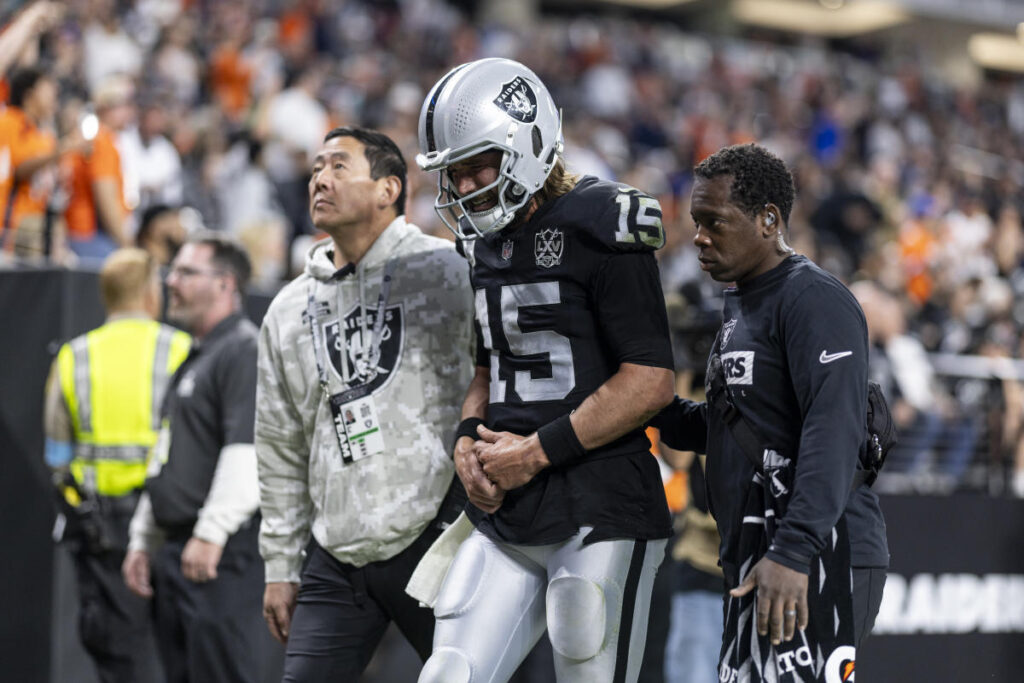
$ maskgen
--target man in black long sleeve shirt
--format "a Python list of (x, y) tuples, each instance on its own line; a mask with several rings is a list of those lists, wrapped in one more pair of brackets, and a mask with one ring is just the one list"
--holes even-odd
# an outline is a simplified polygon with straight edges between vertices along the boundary
[[(707, 475), (710, 504), (722, 538), (721, 561), (729, 590), (726, 618), (744, 609), (743, 597), (757, 586), (757, 628), (763, 643), (742, 642), (759, 636), (726, 631), (722, 655), (723, 680), (758, 680), (774, 671), (780, 680), (807, 680), (807, 673), (820, 680), (825, 674), (818, 655), (799, 652), (814, 629), (814, 616), (839, 613), (853, 646), (869, 632), (880, 604), (888, 557), (884, 523), (875, 494), (866, 485), (850, 491), (865, 434), (867, 363), (866, 323), (857, 301), (839, 281), (787, 246), (783, 235), (794, 197), (792, 178), (781, 160), (755, 144), (725, 148), (698, 165), (691, 206), (701, 267), (717, 281), (736, 284), (726, 292), (722, 327), (712, 353), (719, 353), (729, 397), (760, 440), (768, 477), (758, 475), (720, 413), (711, 406), (678, 399), (655, 420), (667, 445), (708, 453)], [(854, 669), (851, 646), (832, 662), (841, 675)], [(853, 568), (852, 611), (847, 578), (845, 604), (838, 578)], [(768, 499), (761, 511), (751, 515), (750, 490)], [(763, 547), (749, 540), (763, 537)], [(835, 651), (845, 640), (837, 635)], [(816, 577), (809, 592), (808, 575)]]

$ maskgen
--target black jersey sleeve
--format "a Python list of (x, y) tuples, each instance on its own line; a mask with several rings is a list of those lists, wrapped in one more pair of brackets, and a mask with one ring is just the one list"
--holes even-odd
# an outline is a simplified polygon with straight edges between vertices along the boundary
[(656, 261), (652, 253), (617, 253), (608, 255), (597, 269), (593, 279), (591, 294), (602, 332), (603, 341), (617, 363), (628, 363), (673, 369), (673, 357), (669, 334), (666, 308)]
[(665, 241), (661, 206), (657, 199), (627, 185), (602, 181), (589, 177), (578, 184), (574, 199), (574, 208), (580, 207), (579, 222), (584, 228), (585, 237), (599, 250), (614, 252), (652, 252), (662, 247)]
[(671, 403), (650, 421), (649, 425), (659, 430), (660, 441), (674, 449), (694, 451), (705, 455), (707, 443), (707, 403), (698, 402), (676, 396)]
[(772, 560), (806, 573), (812, 558), (824, 545), (846, 506), (866, 427), (866, 392), (868, 355), (866, 323), (862, 311), (850, 292), (837, 281), (825, 280), (804, 287), (783, 310), (781, 323), (789, 372), (801, 414), (802, 423), (792, 496), (767, 554)]

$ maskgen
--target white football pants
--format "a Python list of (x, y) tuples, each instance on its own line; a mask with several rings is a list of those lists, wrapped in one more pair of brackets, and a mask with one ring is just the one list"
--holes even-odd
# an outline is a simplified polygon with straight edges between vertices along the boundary
[(583, 545), (583, 538), (592, 530), (585, 526), (575, 536), (561, 543), (537, 546), (497, 543), (475, 529), (461, 545), (446, 576), (434, 609), (436, 622), (432, 653), (419, 676), (419, 683), (505, 683), (547, 629), (553, 648), (558, 683), (633, 683), (638, 677), (645, 643), (651, 593), (656, 571), (664, 556), (666, 540), (610, 540)]

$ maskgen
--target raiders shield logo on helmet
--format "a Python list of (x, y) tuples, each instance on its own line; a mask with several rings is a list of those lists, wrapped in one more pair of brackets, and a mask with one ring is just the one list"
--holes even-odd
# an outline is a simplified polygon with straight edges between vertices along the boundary
[(556, 265), (560, 264), (562, 258), (564, 243), (562, 230), (557, 229), (546, 229), (537, 233), (535, 237), (535, 256), (537, 265), (544, 268), (550, 268)]
[(365, 327), (360, 319), (360, 306), (353, 306), (344, 317), (346, 335), (340, 335), (337, 321), (324, 323), (323, 330), (332, 369), (338, 378), (343, 381), (346, 373), (342, 367), (343, 361), (347, 366), (348, 388), (362, 387), (365, 393), (371, 393), (386, 383), (393, 374), (401, 357), (404, 333), (404, 322), (402, 306), (398, 304), (386, 307), (379, 352), (375, 357), (371, 350), (374, 327), (378, 313), (376, 309), (369, 309)]
[(514, 119), (524, 123), (531, 123), (536, 119), (537, 111), (537, 101), (535, 93), (527, 81), (520, 76), (516, 76), (513, 80), (502, 85), (500, 93), (494, 101), (496, 105)]

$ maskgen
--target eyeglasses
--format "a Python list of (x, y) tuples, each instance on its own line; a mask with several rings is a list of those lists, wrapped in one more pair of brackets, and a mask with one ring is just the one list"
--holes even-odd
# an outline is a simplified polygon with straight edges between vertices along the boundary
[(199, 275), (206, 275), (216, 277), (225, 275), (224, 270), (212, 269), (201, 269), (178, 265), (170, 269), (168, 273), (168, 277), (188, 278)]

